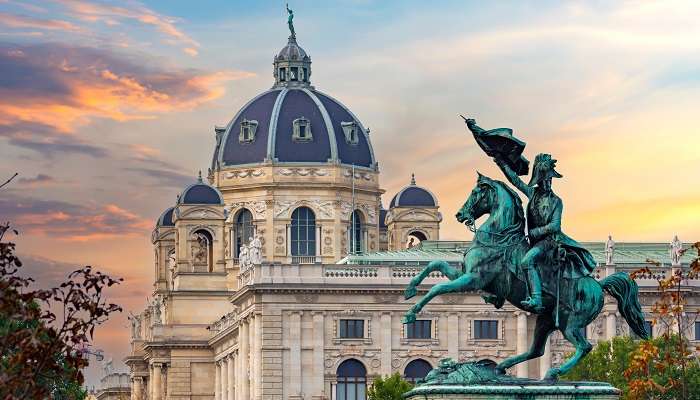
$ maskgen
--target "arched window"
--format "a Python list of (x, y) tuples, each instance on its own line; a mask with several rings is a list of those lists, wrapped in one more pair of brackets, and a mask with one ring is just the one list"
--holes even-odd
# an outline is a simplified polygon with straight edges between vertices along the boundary
[(366, 369), (362, 363), (354, 359), (348, 359), (341, 363), (337, 370), (336, 400), (366, 400)]
[(292, 212), (291, 231), (291, 252), (292, 256), (316, 256), (316, 229), (315, 216), (312, 210), (306, 207), (299, 207)]
[(212, 272), (213, 262), (212, 264), (213, 252), (213, 239), (210, 233), (204, 229), (200, 229), (193, 232), (191, 242), (191, 251), (193, 272)]
[(252, 221), (252, 214), (248, 209), (243, 209), (239, 212), (235, 222), (235, 236), (233, 242), (235, 244), (233, 250), (234, 257), (238, 258), (241, 246), (249, 244), (250, 238), (254, 236), (254, 227)]
[(423, 379), (433, 368), (428, 362), (422, 359), (417, 359), (408, 363), (404, 371), (404, 376), (406, 380), (410, 382), (415, 384), (419, 379)]
[(350, 220), (350, 253), (355, 254), (362, 253), (363, 249), (363, 236), (362, 227), (363, 223), (362, 216), (358, 209), (351, 213)]
[(421, 242), (428, 239), (427, 238), (422, 232), (418, 231), (413, 231), (408, 234), (408, 239), (406, 243), (406, 248), (411, 248), (416, 246)]

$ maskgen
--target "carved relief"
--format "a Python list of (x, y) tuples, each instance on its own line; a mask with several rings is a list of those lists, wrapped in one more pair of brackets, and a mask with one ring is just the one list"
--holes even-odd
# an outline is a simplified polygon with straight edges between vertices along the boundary
[(275, 202), (275, 209), (274, 213), (275, 217), (280, 217), (289, 213), (289, 211), (294, 209), (300, 206), (311, 205), (319, 218), (333, 218), (333, 201), (313, 200), (309, 201), (301, 200), (294, 201), (286, 200), (281, 200)]
[(325, 176), (330, 175), (328, 171), (324, 169), (314, 168), (284, 168), (277, 170), (277, 175), (290, 176), (304, 176), (302, 177), (309, 176)]
[(239, 202), (231, 203), (227, 208), (228, 213), (229, 217), (229, 222), (233, 222), (232, 219), (235, 214), (234, 210), (235, 211), (241, 208), (245, 208), (249, 210), (254, 213), (254, 219), (262, 219), (266, 218), (266, 212), (267, 206), (265, 200), (259, 200), (255, 201)]
[[(354, 176), (355, 179), (362, 179), (368, 181), (372, 180), (372, 177), (370, 173), (362, 171), (357, 171), (356, 169)], [(343, 176), (348, 178), (352, 176), (353, 175), (351, 169), (347, 169), (343, 172)]]
[(295, 295), (295, 299), (297, 303), (309, 304), (313, 304), (317, 303), (318, 299), (318, 294), (314, 294), (312, 293), (310, 294), (299, 294)]
[(224, 174), (225, 178), (229, 179), (236, 178), (247, 178), (264, 176), (266, 172), (261, 169), (246, 169), (248, 170), (229, 171)]
[(364, 212), (367, 217), (367, 222), (370, 224), (375, 224), (377, 220), (376, 219), (377, 214), (376, 209), (376, 207), (371, 205), (365, 204), (360, 205), (360, 209)]

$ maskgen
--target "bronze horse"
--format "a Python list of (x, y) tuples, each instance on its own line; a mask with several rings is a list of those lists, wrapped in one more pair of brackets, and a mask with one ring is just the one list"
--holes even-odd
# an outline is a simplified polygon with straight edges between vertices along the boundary
[[(504, 183), (479, 174), (477, 182), (469, 197), (456, 215), (458, 221), (472, 227), (479, 217), (488, 214), (488, 219), (476, 230), (471, 247), (465, 252), (462, 270), (457, 270), (444, 261), (432, 261), (411, 281), (405, 292), (406, 300), (417, 295), (417, 286), (433, 271), (441, 271), (450, 281), (434, 285), (405, 315), (403, 323), (415, 322), (416, 315), (434, 297), (448, 293), (465, 292), (481, 290), (492, 295), (484, 298), (499, 309), (506, 300), (516, 307), (530, 312), (520, 304), (529, 295), (526, 281), (519, 266), (519, 262), (529, 247), (525, 231), (525, 219), (521, 201), (517, 194)], [(543, 356), (547, 339), (553, 331), (559, 330), (567, 340), (575, 346), (575, 353), (560, 366), (551, 368), (546, 374), (545, 379), (556, 379), (567, 372), (592, 350), (592, 346), (581, 331), (599, 315), (604, 303), (604, 290), (617, 300), (619, 311), (635, 334), (643, 338), (647, 337), (643, 315), (638, 299), (638, 285), (625, 273), (619, 272), (598, 281), (590, 276), (563, 278), (559, 275), (559, 286), (545, 287), (543, 298), (544, 309), (537, 317), (532, 345), (527, 352), (508, 358), (496, 366), (499, 374), (518, 363)], [(549, 259), (556, 263), (555, 256)]]

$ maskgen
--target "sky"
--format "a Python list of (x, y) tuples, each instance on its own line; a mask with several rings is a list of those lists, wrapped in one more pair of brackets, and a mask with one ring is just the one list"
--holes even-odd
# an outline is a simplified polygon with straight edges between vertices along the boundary
[[(558, 1), (399, 1), (348, 0), (332, 2), (292, 1), (298, 42), (312, 56), (313, 85), (345, 103), (371, 131), (371, 140), (380, 165), (384, 204), (416, 174), (416, 181), (436, 194), (444, 217), (441, 238), (468, 240), (471, 234), (452, 217), (473, 187), (477, 171), (496, 178), (501, 173), (476, 146), (458, 114), (474, 117), (483, 128), (509, 127), (528, 144), (524, 154), (532, 160), (539, 151), (553, 154), (564, 177), (553, 185), (564, 201), (563, 230), (580, 241), (603, 241), (610, 233), (618, 241), (669, 241), (675, 233), (686, 242), (700, 239), (700, 130), (696, 121), (700, 102), (700, 3), (695, 1), (562, 2)], [(214, 147), (214, 125), (225, 125), (244, 103), (273, 84), (271, 62), (288, 37), (284, 1), (124, 1), (58, 0), (38, 1), (0, 0), (0, 181), (18, 172), (19, 176), (0, 191), (0, 220), (10, 220), (21, 234), (13, 238), (29, 272), (45, 285), (56, 283), (79, 265), (91, 265), (126, 280), (107, 294), (127, 310), (140, 310), (152, 289), (154, 259), (149, 237), (157, 217), (197, 175), (208, 167)], [(95, 331), (95, 345), (119, 363), (129, 350), (126, 311)], [(99, 374), (95, 365), (88, 370), (88, 382), (94, 384)]]

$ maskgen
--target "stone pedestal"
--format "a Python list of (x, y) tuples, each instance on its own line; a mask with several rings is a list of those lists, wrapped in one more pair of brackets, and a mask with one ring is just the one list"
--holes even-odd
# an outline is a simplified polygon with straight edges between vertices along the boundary
[(491, 361), (457, 363), (451, 359), (442, 359), (437, 368), (428, 373), (424, 381), (404, 395), (404, 399), (409, 400), (547, 400), (620, 400), (620, 391), (607, 383), (597, 382), (587, 382), (547, 381), (509, 376), (498, 372), (495, 368), (496, 364)]
[(621, 392), (609, 385), (593, 383), (589, 384), (583, 382), (574, 384), (563, 382), (557, 384), (529, 385), (477, 385), (453, 386), (418, 386), (404, 396), (405, 400), (516, 400), (520, 399), (535, 400), (619, 400)]

